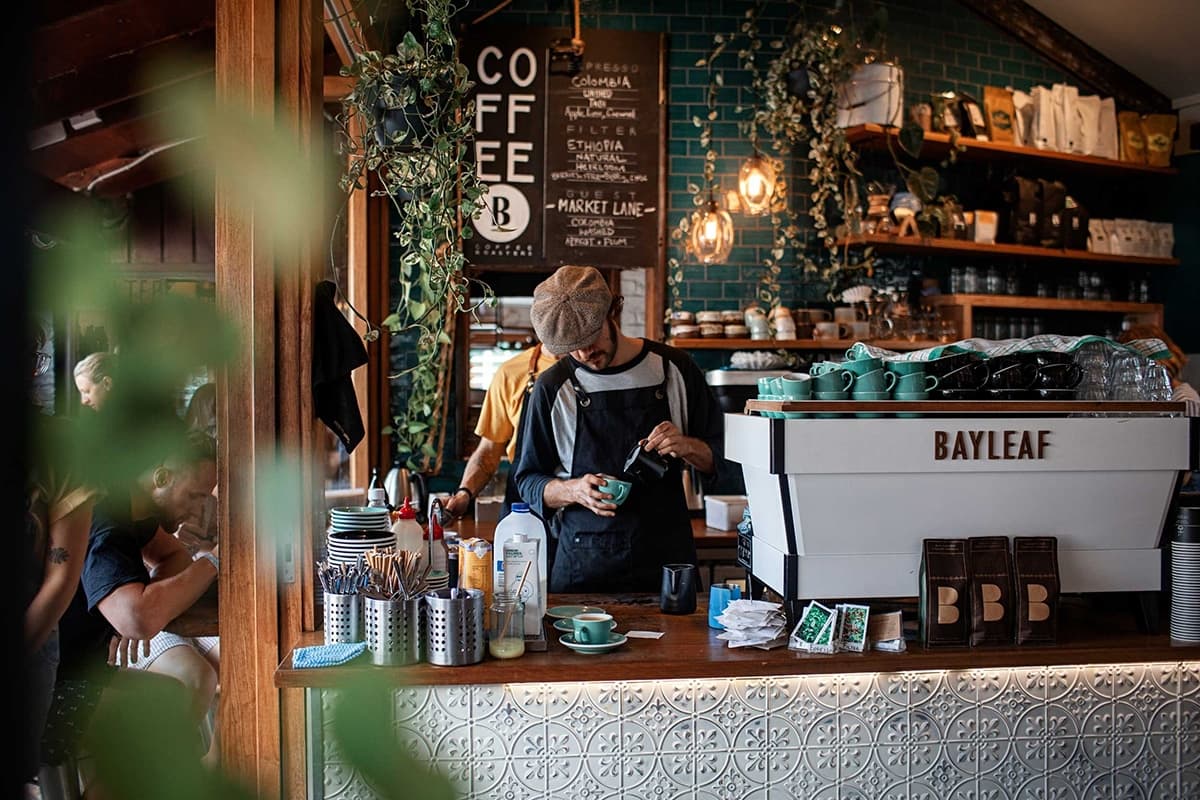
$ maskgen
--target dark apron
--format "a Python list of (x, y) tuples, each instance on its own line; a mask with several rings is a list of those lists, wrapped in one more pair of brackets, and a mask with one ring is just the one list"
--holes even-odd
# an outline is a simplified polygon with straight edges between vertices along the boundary
[[(678, 461), (674, 461), (662, 479), (652, 484), (635, 484), (626, 501), (616, 509), (615, 517), (602, 517), (575, 503), (563, 509), (553, 518), (551, 526), (558, 538), (558, 549), (549, 589), (554, 592), (656, 592), (660, 589), (662, 564), (677, 562), (695, 563), (695, 550)], [(586, 395), (572, 370), (571, 380), (577, 397), (577, 415), (571, 479), (590, 473), (605, 473), (622, 478), (625, 455), (660, 422), (671, 418), (665, 376), (661, 385)]]

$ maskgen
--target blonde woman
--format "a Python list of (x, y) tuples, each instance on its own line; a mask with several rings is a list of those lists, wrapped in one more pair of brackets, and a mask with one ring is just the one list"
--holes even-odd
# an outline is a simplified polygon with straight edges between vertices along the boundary
[(101, 410), (113, 386), (113, 377), (116, 366), (116, 358), (114, 354), (106, 352), (96, 352), (79, 361), (74, 368), (74, 379), (81, 398), (81, 404), (97, 412)]

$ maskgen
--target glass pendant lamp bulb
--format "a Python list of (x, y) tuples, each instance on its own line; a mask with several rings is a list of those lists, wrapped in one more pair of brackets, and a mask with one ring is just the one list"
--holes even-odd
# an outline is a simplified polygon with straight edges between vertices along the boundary
[(745, 213), (749, 215), (761, 215), (769, 212), (772, 197), (774, 193), (776, 176), (775, 171), (769, 160), (756, 153), (744, 162), (739, 173), (739, 192)]
[(696, 213), (693, 219), (691, 244), (693, 253), (701, 263), (708, 264), (723, 262), (727, 260), (731, 252), (733, 244), (733, 226), (732, 219), (728, 212), (720, 208), (715, 200), (710, 200), (706, 208)]

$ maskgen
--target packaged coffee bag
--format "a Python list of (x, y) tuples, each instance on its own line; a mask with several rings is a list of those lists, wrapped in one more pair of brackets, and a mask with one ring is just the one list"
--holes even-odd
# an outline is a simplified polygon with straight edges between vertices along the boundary
[(1088, 250), (1089, 228), (1089, 213), (1068, 195), (1063, 220), (1063, 244), (1067, 249)]
[(960, 110), (960, 120), (963, 135), (978, 140), (988, 140), (987, 123), (982, 109), (975, 99), (966, 95), (961, 95), (959, 100)]
[(1137, 112), (1129, 111), (1122, 111), (1117, 114), (1120, 145), (1120, 160), (1138, 163), (1147, 163), (1146, 142), (1141, 119)]
[(1175, 114), (1149, 114), (1141, 121), (1145, 140), (1146, 156), (1147, 163), (1152, 166), (1166, 167), (1170, 165), (1173, 143), (1178, 122)]
[(1013, 567), (1017, 600), (1017, 643), (1054, 643), (1057, 639), (1057, 622), (1060, 581), (1057, 557), (1057, 538), (1048, 537), (1013, 537)]
[(924, 539), (920, 572), (919, 597), (919, 619), (921, 639), (925, 646), (950, 645), (965, 645), (968, 640), (969, 621), (968, 616), (966, 539)]
[(1040, 238), (1041, 188), (1037, 180), (1023, 178), (1018, 176), (1014, 178), (1010, 191), (1010, 218), (1009, 222), (1010, 236), (1014, 243), (1027, 245), (1038, 245)]
[(1088, 249), (1090, 252), (1103, 253), (1112, 253), (1108, 234), (1104, 227), (1103, 221), (1099, 219), (1090, 219), (1088, 225)]
[(1013, 621), (1016, 609), (1014, 604), (1011, 564), (1007, 537), (973, 537), (968, 540), (969, 593), (971, 613), (970, 642), (972, 646), (983, 644), (1010, 644), (1013, 640)]
[(1050, 181), (1043, 179), (1039, 179), (1040, 190), (1042, 205), (1039, 220), (1040, 224), (1039, 243), (1042, 247), (1063, 248), (1063, 234), (1064, 214), (1066, 207), (1066, 192), (1064, 184), (1058, 181)]
[(1092, 155), (1117, 160), (1120, 152), (1118, 128), (1115, 107), (1115, 101), (1111, 97), (1101, 99), (1099, 115), (1097, 141)]
[(986, 86), (984, 90), (984, 107), (987, 123), (987, 131), (990, 138), (993, 142), (1013, 143), (1015, 138), (1014, 134), (1015, 110), (1012, 91), (998, 87)]

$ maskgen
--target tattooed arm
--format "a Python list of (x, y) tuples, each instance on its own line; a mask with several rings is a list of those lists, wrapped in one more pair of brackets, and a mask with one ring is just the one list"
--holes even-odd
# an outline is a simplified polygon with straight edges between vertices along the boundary
[(24, 630), (27, 652), (32, 652), (41, 647), (66, 610), (79, 585), (86, 552), (93, 504), (89, 499), (49, 525), (48, 544), (43, 581), (25, 613)]

